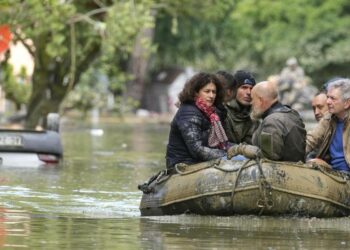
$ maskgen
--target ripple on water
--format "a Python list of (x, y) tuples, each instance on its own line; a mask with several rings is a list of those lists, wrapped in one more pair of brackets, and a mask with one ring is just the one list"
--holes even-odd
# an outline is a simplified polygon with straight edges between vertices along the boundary
[(97, 191), (87, 189), (75, 190), (69, 193), (60, 192), (62, 193), (45, 192), (41, 191), (41, 192), (18, 186), (15, 187), (5, 186), (0, 187), (0, 200), (2, 205), (8, 208), (16, 209), (20, 209), (24, 208), (35, 213), (47, 213), (50, 215), (65, 215), (73, 217), (95, 217), (102, 218), (135, 217), (140, 215), (139, 208), (140, 192), (119, 192), (105, 191), (101, 190)]

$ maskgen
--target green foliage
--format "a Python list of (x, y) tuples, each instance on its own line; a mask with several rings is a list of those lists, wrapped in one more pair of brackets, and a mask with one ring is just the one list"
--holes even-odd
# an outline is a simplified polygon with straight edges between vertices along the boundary
[(20, 72), (16, 77), (13, 73), (13, 66), (9, 64), (5, 64), (2, 68), (1, 80), (0, 81), (4, 91), (6, 94), (6, 98), (14, 103), (18, 110), (22, 104), (27, 104), (28, 102), (31, 91), (31, 85), (26, 72), (25, 68), (22, 67)]
[(115, 105), (112, 111), (122, 116), (125, 114), (130, 113), (137, 107), (139, 107), (140, 103), (136, 100), (132, 98), (127, 97), (125, 101), (122, 96), (116, 96), (115, 101)]
[[(102, 109), (106, 109), (108, 100), (107, 99), (108, 94), (112, 93), (117, 96), (114, 101), (115, 104), (112, 110), (118, 113), (131, 111), (137, 104), (137, 101), (127, 99), (125, 102), (121, 97), (125, 89), (126, 82), (132, 80), (133, 76), (128, 73), (128, 65), (130, 56), (133, 52), (136, 37), (139, 35), (140, 30), (147, 28), (152, 28), (154, 24), (153, 17), (150, 12), (152, 1), (144, 0), (146, 1), (139, 1), (135, 5), (133, 1), (118, 1), (108, 9), (105, 22), (99, 22), (99, 27), (102, 33), (101, 46), (101, 56), (97, 59), (89, 70), (82, 75), (80, 83), (68, 97), (65, 106), (73, 106), (86, 112), (93, 107), (97, 107)], [(150, 52), (152, 48), (150, 39), (142, 42), (146, 52)], [(148, 54), (143, 55), (148, 57)]]
[[(128, 73), (128, 65), (133, 48), (139, 34), (145, 28), (152, 28), (154, 24), (152, 10), (153, 0), (125, 1), (110, 0), (88, 1), (35, 0), (5, 0), (0, 3), (1, 14), (0, 23), (8, 23), (14, 33), (14, 40), (23, 42), (35, 58), (35, 69), (33, 77), (33, 90), (28, 109), (29, 117), (34, 113), (40, 113), (49, 112), (40, 110), (49, 105), (43, 104), (42, 92), (50, 90), (53, 100), (44, 100), (49, 102), (60, 103), (68, 92), (74, 89), (74, 86), (79, 84), (83, 75), (93, 63), (97, 70), (108, 75), (113, 86), (110, 88), (116, 91), (120, 91), (130, 77)], [(146, 52), (151, 48), (151, 41), (146, 40), (142, 42)], [(90, 84), (83, 88), (85, 92), (94, 90)], [(80, 106), (88, 107), (89, 105), (82, 99)]]
[[(74, 91), (75, 100), (79, 96), (83, 95), (89, 89), (94, 91), (94, 98), (90, 98), (90, 101), (85, 100), (83, 105), (78, 105), (79, 108), (86, 109), (96, 106), (100, 108), (105, 109), (107, 105), (107, 94), (112, 93), (115, 95), (114, 106), (111, 110), (119, 113), (124, 112), (128, 112), (138, 105), (138, 101), (129, 99), (123, 100), (122, 95), (125, 90), (125, 86), (127, 82), (132, 80), (133, 76), (128, 71), (130, 57), (134, 50), (135, 41), (141, 31), (148, 28), (153, 28), (154, 22), (153, 17), (150, 13), (152, 1), (144, 0), (146, 1), (138, 1), (136, 5), (131, 1), (125, 1), (117, 2), (108, 9), (108, 17), (103, 25), (103, 34), (101, 42), (102, 46), (101, 51), (101, 56), (96, 60), (91, 69), (82, 76), (80, 83)], [(142, 45), (146, 54), (142, 55), (146, 57), (154, 50), (151, 44), (151, 40), (142, 40)], [(102, 89), (101, 87), (100, 77), (107, 77), (107, 81)], [(67, 102), (72, 103), (69, 98)]]
[[(30, 110), (35, 110), (35, 101), (40, 100), (38, 92), (48, 89), (57, 94), (60, 101), (71, 90), (83, 92), (77, 98), (86, 97), (88, 91), (99, 92), (92, 72), (108, 76), (108, 89), (118, 96), (122, 95), (127, 82), (132, 82), (134, 76), (130, 74), (131, 62), (135, 54), (142, 53), (141, 57), (146, 58), (153, 52), (152, 71), (168, 66), (192, 66), (200, 70), (215, 71), (219, 69), (235, 70), (245, 68), (253, 71), (259, 80), (280, 72), (287, 58), (293, 56), (297, 57), (308, 75), (318, 84), (335, 75), (348, 76), (348, 67), (350, 58), (346, 56), (350, 50), (350, 2), (346, 0), (286, 0), (282, 1), (268, 0), (210, 0), (206, 1), (190, 0), (106, 0), (92, 1), (28, 0), (2, 0), (0, 4), (0, 23), (9, 23), (15, 35), (13, 39), (26, 43), (26, 38), (30, 38), (32, 42), (26, 44), (34, 56), (36, 65), (33, 81), (33, 94), (30, 100)], [(139, 42), (144, 50), (138, 50), (136, 45), (143, 32), (154, 29), (154, 40), (144, 39)], [(86, 108), (92, 105), (83, 100), (81, 104), (76, 104)], [(78, 88), (78, 83), (87, 85)], [(88, 97), (93, 100), (98, 97)], [(93, 65), (94, 69), (88, 70)]]
[(12, 6), (0, 17), (2, 22), (8, 23), (15, 34), (14, 38), (16, 41), (20, 37), (33, 39), (34, 44), (34, 48), (39, 38), (45, 35), (46, 46), (45, 50), (48, 55), (52, 57), (64, 56), (69, 52), (66, 43), (68, 38), (66, 35), (67, 23), (76, 11), (73, 4), (63, 4), (58, 1), (52, 1), (30, 0), (26, 1), (16, 0), (3, 0), (4, 4), (8, 3)]
[[(130, 80), (125, 73), (121, 73), (112, 78), (108, 79), (105, 73), (95, 65), (88, 70), (82, 77), (79, 85), (76, 86), (75, 90), (69, 93), (63, 105), (63, 109), (76, 109), (82, 111), (85, 117), (88, 111), (94, 108), (98, 108), (103, 111), (109, 111), (121, 115), (127, 113), (129, 113), (140, 104), (138, 102), (130, 98), (125, 101), (121, 95), (124, 85), (122, 84), (128, 80)], [(114, 107), (108, 107), (108, 98), (112, 93), (116, 93), (114, 100)]]
[(105, 91), (104, 91), (99, 79), (100, 73), (92, 67), (82, 76), (81, 80), (82, 84), (77, 85), (76, 89), (70, 92), (66, 99), (64, 103), (64, 109), (77, 109), (83, 112), (84, 117), (90, 109), (91, 110), (94, 107), (100, 108), (104, 105), (106, 101), (104, 97)]
[[(108, 19), (106, 19), (105, 35), (102, 41), (102, 48), (101, 57), (99, 60), (99, 69), (110, 78), (110, 88), (112, 92), (117, 93), (123, 92), (126, 82), (132, 80), (133, 76), (128, 73), (128, 65), (130, 57), (134, 50), (135, 40), (141, 31), (148, 28), (153, 28), (154, 24), (154, 18), (151, 12), (152, 1), (147, 0), (145, 1), (139, 1), (135, 6), (132, 1), (118, 2), (111, 7), (108, 12)], [(152, 47), (151, 40), (142, 40), (144, 49), (145, 47), (147, 53), (154, 51), (154, 47)], [(149, 54), (144, 54), (146, 58)]]
[[(350, 58), (346, 56), (350, 49), (350, 35), (348, 31), (350, 27), (350, 3), (345, 0), (328, 0), (324, 1), (316, 0), (309, 1), (299, 0), (287, 0), (283, 1), (267, 0), (242, 0), (238, 1), (226, 1), (221, 4), (213, 5), (205, 10), (206, 16), (202, 13), (201, 8), (197, 6), (196, 11), (186, 11), (184, 15), (179, 15), (180, 11), (163, 11), (162, 15), (158, 15), (155, 37), (155, 42), (159, 48), (156, 57), (154, 67), (159, 68), (168, 65), (191, 65), (201, 70), (236, 69), (245, 68), (255, 72), (261, 80), (272, 74), (278, 74), (283, 67), (287, 58), (293, 56), (297, 57), (309, 76), (313, 78), (315, 84), (320, 84), (327, 79), (335, 75), (348, 76), (347, 66), (350, 62)], [(192, 8), (196, 1), (189, 1), (185, 8)]]
[(158, 48), (157, 55), (155, 62), (156, 67), (160, 67), (164, 65), (190, 65), (202, 69), (211, 69), (213, 65), (217, 65), (217, 60), (220, 60), (222, 54), (227, 52), (221, 50), (221, 43), (218, 38), (222, 35), (223, 30), (220, 28), (227, 22), (227, 18), (234, 7), (232, 1), (185, 1), (174, 1), (175, 3), (170, 7), (160, 11), (156, 22), (155, 37), (154, 41)]

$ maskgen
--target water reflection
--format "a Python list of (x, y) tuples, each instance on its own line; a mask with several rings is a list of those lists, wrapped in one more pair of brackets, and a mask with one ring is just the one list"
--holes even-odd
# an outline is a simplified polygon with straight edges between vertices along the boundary
[(16, 210), (10, 209), (0, 208), (0, 247), (7, 247), (22, 248), (28, 246), (25, 244), (20, 244), (24, 238), (30, 235), (30, 217), (26, 210)]
[(225, 217), (193, 216), (169, 216), (167, 217), (146, 218), (140, 219), (140, 241), (150, 249), (160, 249), (175, 248), (178, 246), (186, 246), (186, 249), (295, 249), (348, 249), (350, 245), (349, 225), (350, 221), (341, 219), (332, 219), (282, 218), (247, 216)]

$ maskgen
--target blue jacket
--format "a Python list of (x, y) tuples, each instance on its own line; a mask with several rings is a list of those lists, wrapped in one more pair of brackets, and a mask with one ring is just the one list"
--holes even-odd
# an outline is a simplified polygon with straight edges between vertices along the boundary
[[(176, 114), (171, 124), (171, 126), (167, 148), (166, 156), (167, 168), (173, 168), (175, 164), (180, 163), (192, 164), (222, 157), (227, 153), (224, 150), (211, 148), (208, 145), (208, 139), (211, 126), (210, 120), (206, 116), (200, 109), (198, 109), (194, 103), (190, 103), (186, 104), (182, 104)], [(215, 110), (223, 122), (226, 114), (224, 107)]]

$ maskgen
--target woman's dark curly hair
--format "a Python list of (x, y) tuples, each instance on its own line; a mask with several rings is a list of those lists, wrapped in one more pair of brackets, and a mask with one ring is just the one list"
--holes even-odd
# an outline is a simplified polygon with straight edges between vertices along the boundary
[(211, 83), (215, 84), (216, 88), (216, 96), (214, 104), (216, 106), (222, 104), (224, 97), (225, 92), (224, 91), (223, 84), (221, 81), (215, 74), (201, 72), (196, 74), (188, 81), (187, 81), (183, 89), (178, 96), (180, 103), (186, 103), (195, 101), (196, 94), (204, 87), (208, 84)]

